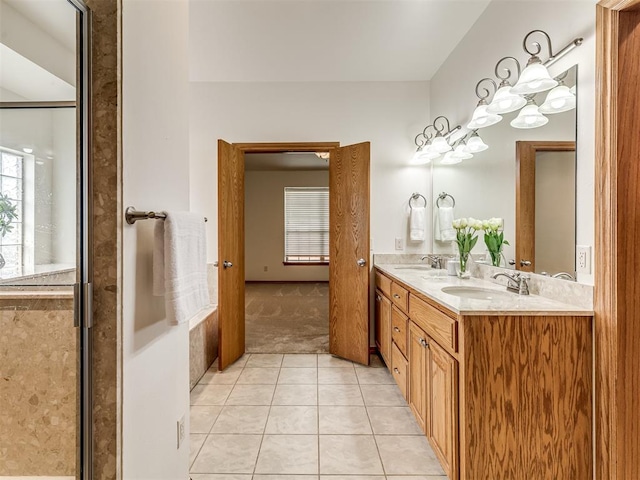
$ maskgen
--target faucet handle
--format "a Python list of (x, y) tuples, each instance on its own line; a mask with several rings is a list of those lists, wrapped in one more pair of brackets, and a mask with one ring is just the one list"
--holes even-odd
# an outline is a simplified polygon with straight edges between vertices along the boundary
[(529, 290), (528, 281), (530, 278), (530, 276), (525, 274), (520, 274), (518, 278), (519, 278), (519, 292), (517, 292), (521, 295), (529, 295)]

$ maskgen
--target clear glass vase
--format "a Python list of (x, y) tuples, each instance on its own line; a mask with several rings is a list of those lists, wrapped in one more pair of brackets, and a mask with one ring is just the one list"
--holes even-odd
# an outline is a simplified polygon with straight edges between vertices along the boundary
[(457, 271), (457, 277), (463, 279), (467, 279), (471, 277), (471, 271), (470, 273), (471, 264), (470, 266), (471, 259), (470, 252), (466, 252), (460, 251), (459, 254), (459, 265)]

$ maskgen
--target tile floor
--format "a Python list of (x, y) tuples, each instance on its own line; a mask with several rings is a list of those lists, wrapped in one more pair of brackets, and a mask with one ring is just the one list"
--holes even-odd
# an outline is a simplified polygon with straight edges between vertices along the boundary
[(323, 354), (251, 354), (243, 357), (221, 374), (215, 371), (215, 364), (191, 392), (191, 480), (347, 480), (436, 480), (446, 480), (440, 465), (390, 374), (376, 356), (371, 367), (364, 367)]

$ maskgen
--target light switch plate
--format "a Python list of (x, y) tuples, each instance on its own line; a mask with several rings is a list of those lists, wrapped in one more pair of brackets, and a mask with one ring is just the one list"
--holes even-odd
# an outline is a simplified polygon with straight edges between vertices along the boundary
[(395, 250), (403, 250), (403, 239), (399, 237), (396, 237), (395, 240)]
[(580, 273), (591, 273), (591, 246), (579, 246), (579, 244), (576, 248), (576, 271)]

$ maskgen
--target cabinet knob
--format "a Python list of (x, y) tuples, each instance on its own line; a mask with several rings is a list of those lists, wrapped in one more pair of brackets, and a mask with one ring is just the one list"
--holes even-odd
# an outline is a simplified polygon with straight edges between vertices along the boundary
[(393, 369), (396, 374), (400, 374), (400, 371), (396, 368)]
[(382, 299), (380, 295), (376, 295), (376, 299), (377, 301), (381, 301)]
[(419, 342), (424, 348), (428, 348), (429, 346), (428, 342), (423, 338), (420, 338)]
[(393, 294), (393, 296), (394, 298), (399, 299), (401, 298), (400, 295), (397, 294)]
[(225, 269), (233, 267), (233, 263), (229, 261), (225, 260), (223, 263), (223, 266)]
[(400, 329), (396, 326), (394, 326), (394, 331), (399, 333), (400, 331)]
[(363, 258), (359, 258), (361, 259), (358, 259), (356, 263), (357, 263), (358, 266), (363, 267), (366, 265), (366, 260)]

